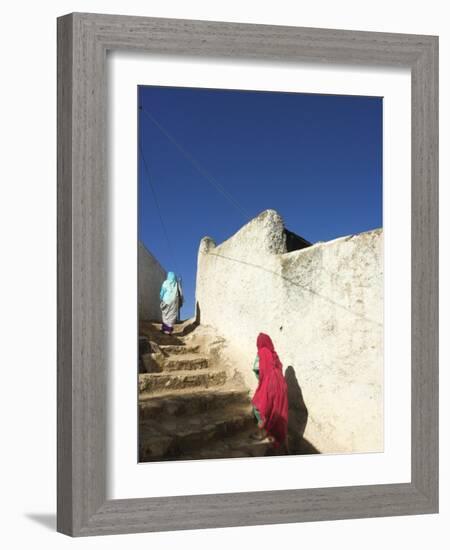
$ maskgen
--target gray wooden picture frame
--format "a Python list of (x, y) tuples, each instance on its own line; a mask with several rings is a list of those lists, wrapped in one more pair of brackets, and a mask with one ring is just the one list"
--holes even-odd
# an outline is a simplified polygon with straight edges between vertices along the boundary
[[(430, 36), (289, 27), (75, 13), (58, 18), (58, 430), (57, 531), (74, 536), (205, 528), (433, 513), (438, 509), (438, 37)], [(411, 398), (412, 438), (410, 483), (118, 500), (107, 500), (106, 395), (108, 356), (108, 189), (106, 147), (106, 113), (107, 97), (106, 54), (108, 50), (126, 50), (162, 54), (299, 61), (341, 64), (387, 65), (411, 68), (412, 79), (412, 239), (412, 389)]]

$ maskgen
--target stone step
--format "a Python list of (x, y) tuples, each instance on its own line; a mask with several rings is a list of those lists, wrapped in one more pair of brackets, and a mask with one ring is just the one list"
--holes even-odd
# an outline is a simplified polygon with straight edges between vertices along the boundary
[[(188, 319), (184, 321), (179, 322), (175, 324), (172, 335), (179, 336), (185, 336), (194, 331), (198, 325), (193, 318), (192, 319)], [(152, 325), (158, 329), (162, 326), (158, 323)]]
[(139, 412), (140, 420), (151, 419), (157, 419), (167, 417), (196, 414), (205, 413), (217, 409), (225, 410), (228, 406), (239, 404), (245, 404), (250, 402), (248, 390), (226, 389), (219, 388), (193, 391), (189, 390), (185, 393), (173, 393), (160, 396), (141, 394), (139, 400)]
[(277, 453), (267, 439), (263, 440), (255, 439), (251, 437), (260, 432), (256, 426), (255, 428), (215, 442), (207, 448), (200, 448), (190, 453), (183, 454), (179, 459), (184, 460), (216, 459), (227, 458), (240, 458), (255, 457), (272, 456)]
[(240, 432), (247, 432), (255, 424), (250, 405), (238, 405), (226, 412), (218, 410), (204, 414), (177, 417), (155, 420), (147, 420), (140, 422), (140, 438), (139, 443), (140, 461), (151, 461), (169, 459), (180, 459), (185, 455), (190, 455), (200, 449), (204, 451), (213, 447), (213, 443)]
[(199, 346), (197, 345), (192, 346), (182, 345), (164, 344), (159, 346), (163, 353), (168, 356), (173, 355), (197, 353), (199, 350)]
[(208, 368), (208, 360), (206, 357), (194, 354), (181, 354), (166, 358), (162, 360), (158, 360), (158, 363), (162, 370), (162, 371), (167, 372), (193, 370), (199, 370)]
[(209, 365), (207, 357), (197, 354), (191, 354), (189, 353), (167, 356), (160, 354), (145, 353), (140, 357), (143, 367), (141, 372), (148, 373), (155, 373), (192, 370), (199, 370), (208, 368)]
[[(190, 333), (195, 329), (197, 325), (193, 319), (188, 319), (188, 320), (176, 323), (173, 328), (172, 336), (185, 336)], [(139, 324), (141, 329), (144, 329), (145, 331), (158, 332), (160, 331), (162, 326), (161, 322), (147, 321), (143, 321), (141, 320)]]
[(177, 346), (184, 347), (184, 343), (182, 339), (178, 336), (174, 335), (167, 335), (163, 333), (159, 330), (147, 330), (146, 328), (141, 326), (140, 329), (140, 340), (146, 338), (150, 341), (155, 343), (161, 346), (173, 346), (173, 345)]
[(186, 370), (182, 371), (155, 373), (147, 373), (139, 374), (139, 392), (148, 394), (152, 393), (177, 390), (177, 389), (196, 388), (201, 387), (206, 388), (214, 386), (220, 386), (225, 384), (227, 378), (225, 370), (216, 370), (204, 369), (199, 371), (192, 371)]

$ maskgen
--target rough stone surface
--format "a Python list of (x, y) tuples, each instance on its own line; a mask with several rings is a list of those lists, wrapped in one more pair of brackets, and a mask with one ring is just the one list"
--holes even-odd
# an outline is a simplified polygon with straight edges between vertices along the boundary
[(199, 247), (196, 293), (201, 325), (209, 325), (227, 341), (227, 361), (234, 365), (250, 390), (257, 385), (251, 369), (256, 352), (256, 337), (259, 332), (266, 332), (271, 336), (285, 368), (290, 367), (291, 389), (299, 402), (297, 415), (306, 426), (304, 434), (308, 441), (322, 453), (383, 451), (383, 254), (383, 237), (381, 229), (318, 244), (302, 250), (286, 253), (282, 218), (270, 209), (254, 219), (228, 240), (217, 246), (211, 238), (202, 239)]
[(161, 361), (161, 366), (163, 371), (170, 371), (193, 370), (205, 369), (208, 368), (208, 361), (206, 357), (199, 355), (195, 353), (188, 353), (184, 354), (178, 353), (173, 357), (170, 356)]
[(272, 452), (268, 441), (261, 441), (254, 437), (259, 431), (252, 411), (248, 389), (242, 386), (242, 380), (234, 376), (234, 370), (227, 365), (222, 364), (221, 355), (225, 342), (207, 327), (202, 327), (189, 322), (175, 326), (174, 336), (161, 335), (158, 325), (147, 322), (140, 322), (141, 339), (147, 339), (147, 344), (142, 346), (145, 352), (141, 361), (150, 355), (159, 372), (139, 374), (139, 447), (140, 461), (152, 461), (261, 456)]
[(150, 320), (161, 321), (161, 316), (159, 295), (161, 286), (166, 277), (166, 272), (156, 259), (146, 248), (140, 241), (138, 247), (138, 289), (139, 319), (144, 320)]
[(249, 399), (248, 391), (244, 389), (238, 390), (215, 388), (211, 391), (208, 387), (208, 389), (200, 389), (194, 393), (190, 392), (186, 393), (175, 392), (161, 396), (147, 395), (145, 393), (140, 395), (140, 419), (163, 419), (175, 415), (179, 416), (189, 414), (202, 414), (218, 408), (225, 410), (230, 405), (247, 404)]
[(164, 372), (159, 373), (139, 374), (139, 387), (141, 392), (158, 392), (162, 390), (169, 390), (202, 387), (220, 386), (224, 384), (226, 380), (226, 374), (224, 370), (202, 370), (198, 372), (190, 370), (172, 372), (168, 373)]
[(145, 353), (140, 356), (140, 359), (142, 363), (143, 367), (143, 372), (148, 373), (152, 373), (161, 372), (161, 368), (160, 367), (155, 359), (154, 354), (150, 353)]

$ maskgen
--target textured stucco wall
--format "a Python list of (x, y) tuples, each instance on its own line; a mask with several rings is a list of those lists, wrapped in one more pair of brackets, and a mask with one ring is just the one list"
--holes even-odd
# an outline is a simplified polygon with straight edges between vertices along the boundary
[(161, 286), (166, 276), (166, 272), (155, 258), (140, 241), (138, 247), (138, 294), (139, 316), (139, 320), (150, 320), (161, 321), (160, 301), (159, 296)]
[(282, 218), (274, 211), (269, 209), (250, 222), (232, 237), (218, 246), (208, 236), (201, 241), (198, 258), (196, 297), (200, 310), (201, 324), (211, 325), (228, 340), (233, 362), (251, 388), (257, 384), (251, 369), (256, 350), (256, 337), (259, 332), (266, 332), (271, 336), (285, 368), (292, 365), (309, 414), (304, 436), (322, 452), (356, 452), (383, 451), (382, 413), (383, 343), (383, 280), (382, 229), (323, 243), (298, 251), (285, 253)]

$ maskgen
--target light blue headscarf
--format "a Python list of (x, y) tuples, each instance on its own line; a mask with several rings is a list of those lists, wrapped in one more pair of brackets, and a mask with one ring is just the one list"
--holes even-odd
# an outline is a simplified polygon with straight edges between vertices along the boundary
[(160, 292), (160, 299), (167, 304), (172, 303), (175, 299), (177, 295), (177, 282), (176, 277), (174, 272), (168, 272), (166, 280), (162, 284)]

